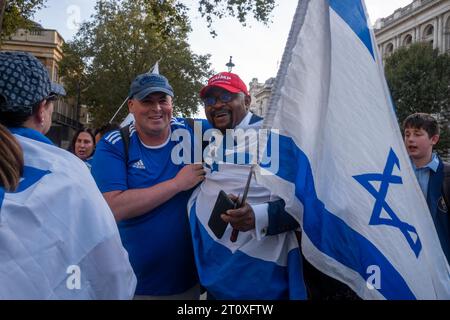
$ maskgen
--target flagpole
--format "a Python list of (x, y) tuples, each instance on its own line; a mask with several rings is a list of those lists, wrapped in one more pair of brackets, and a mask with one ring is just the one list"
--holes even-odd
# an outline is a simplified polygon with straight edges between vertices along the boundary
[(126, 103), (128, 102), (129, 98), (130, 97), (127, 97), (122, 104), (118, 109), (109, 122), (109, 123), (113, 123), (112, 122), (121, 110), (125, 104)]
[[(161, 61), (161, 57), (155, 64), (152, 68), (153, 69), (150, 69), (148, 73), (150, 74), (152, 73), (159, 74), (159, 62)], [(118, 109), (109, 122), (109, 123), (113, 123), (112, 122), (121, 110), (125, 104), (126, 103), (128, 102), (129, 98), (130, 97), (127, 97), (122, 104)]]

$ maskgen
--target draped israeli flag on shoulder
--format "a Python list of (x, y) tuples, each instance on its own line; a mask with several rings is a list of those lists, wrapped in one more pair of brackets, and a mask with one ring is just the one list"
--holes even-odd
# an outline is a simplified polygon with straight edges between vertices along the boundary
[(76, 300), (99, 299), (131, 299), (134, 295), (136, 284), (136, 278), (129, 261), (128, 254), (123, 247), (114, 217), (85, 164), (72, 154), (47, 143), (30, 138), (31, 135), (40, 137), (40, 134), (34, 134), (32, 129), (17, 128), (21, 132), (28, 131), (28, 136), (15, 135), (24, 153), (24, 168), (19, 187), (13, 192), (9, 193), (0, 187), (0, 299), (39, 299)]
[(412, 170), (402, 139), (372, 31), (368, 26), (366, 10), (362, 0), (301, 0), (298, 6), (263, 127), (279, 130), (279, 169), (273, 171), (269, 165), (261, 164), (257, 177), (258, 182), (275, 192), (286, 201), (288, 211), (299, 221), (303, 228), (302, 249), (306, 258), (319, 270), (347, 284), (361, 297), (367, 299), (450, 299), (450, 270), (443, 253), (427, 206)]

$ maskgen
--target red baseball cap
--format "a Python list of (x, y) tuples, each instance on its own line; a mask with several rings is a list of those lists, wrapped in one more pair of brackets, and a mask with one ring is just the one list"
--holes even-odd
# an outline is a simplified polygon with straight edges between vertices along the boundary
[(233, 93), (237, 93), (242, 92), (249, 96), (246, 84), (244, 83), (238, 75), (232, 73), (226, 72), (222, 72), (215, 75), (209, 79), (207, 85), (201, 89), (200, 93), (200, 97), (203, 98), (209, 88), (214, 87), (219, 87), (224, 89)]

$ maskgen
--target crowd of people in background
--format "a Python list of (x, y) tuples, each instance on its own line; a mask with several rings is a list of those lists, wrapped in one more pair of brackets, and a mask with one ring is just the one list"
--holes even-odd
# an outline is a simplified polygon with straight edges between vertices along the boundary
[[(175, 163), (171, 157), (177, 144), (170, 135), (181, 128), (190, 133), (192, 149), (196, 143), (192, 119), (173, 118), (173, 100), (175, 93), (167, 78), (158, 74), (139, 74), (130, 85), (128, 108), (136, 120), (124, 130), (113, 124), (107, 124), (94, 132), (83, 127), (74, 135), (69, 152), (57, 147), (45, 136), (51, 125), (54, 100), (65, 94), (63, 87), (50, 82), (46, 69), (37, 59), (28, 54), (0, 52), (0, 65), (5, 71), (0, 79), (0, 218), (0, 251), (9, 253), (0, 255), (0, 298), (67, 299), (199, 299), (201, 290), (205, 290), (208, 299), (350, 299), (357, 298), (349, 289), (324, 278), (316, 282), (318, 276), (305, 273), (299, 241), (301, 234), (300, 224), (285, 210), (285, 202), (273, 191), (259, 185), (250, 177), (247, 199), (242, 199), (242, 190), (251, 169), (251, 163), (237, 163), (219, 159), (215, 164), (193, 163)], [(427, 201), (444, 252), (448, 260), (450, 256), (449, 190), (445, 189), (448, 167), (432, 149), (439, 139), (439, 129), (436, 120), (428, 114), (413, 114), (404, 121), (405, 144), (422, 191)], [(259, 130), (264, 120), (248, 111), (251, 99), (245, 84), (238, 75), (226, 71), (212, 76), (199, 93), (204, 104), (207, 120), (194, 120), (201, 124), (202, 132), (214, 128), (223, 143), (209, 148), (209, 152), (222, 156), (230, 152), (229, 145), (239, 151), (238, 142), (230, 142), (226, 129)], [(209, 221), (221, 189), (236, 206), (223, 212), (220, 218), (227, 226), (223, 234), (218, 235)], [(68, 284), (68, 266), (80, 267), (82, 278)], [(324, 295), (316, 290), (321, 287), (329, 291)]]

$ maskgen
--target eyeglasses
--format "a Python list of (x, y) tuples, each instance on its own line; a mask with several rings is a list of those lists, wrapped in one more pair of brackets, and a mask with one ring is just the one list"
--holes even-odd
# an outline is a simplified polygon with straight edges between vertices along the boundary
[(226, 103), (230, 102), (237, 97), (237, 94), (232, 93), (228, 92), (223, 92), (218, 96), (208, 96), (203, 99), (204, 105), (207, 106), (211, 106), (215, 105), (218, 101), (219, 100), (224, 103)]
[(58, 95), (53, 93), (49, 94), (45, 99), (45, 100), (50, 101), (54, 101), (58, 99)]

